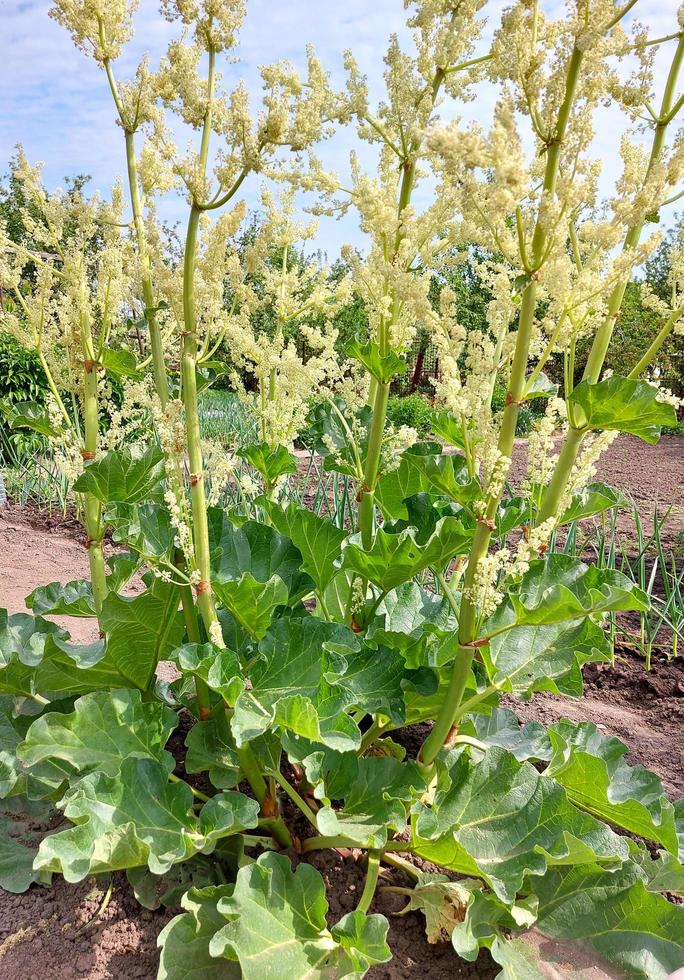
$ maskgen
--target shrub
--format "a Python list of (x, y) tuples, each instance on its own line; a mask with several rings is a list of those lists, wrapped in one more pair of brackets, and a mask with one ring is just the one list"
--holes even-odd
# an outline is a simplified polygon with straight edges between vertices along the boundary
[[(47, 380), (36, 352), (23, 346), (9, 333), (0, 330), (0, 405), (8, 407), (17, 402), (32, 401), (43, 404), (48, 389)], [(4, 414), (0, 411), (0, 463), (10, 464), (32, 453), (43, 445), (43, 440), (23, 430), (12, 430), (5, 421)]]
[(421, 437), (426, 435), (430, 432), (432, 416), (432, 409), (428, 402), (419, 395), (409, 395), (402, 397), (391, 397), (388, 402), (387, 411), (387, 420), (396, 427), (407, 426), (414, 428)]

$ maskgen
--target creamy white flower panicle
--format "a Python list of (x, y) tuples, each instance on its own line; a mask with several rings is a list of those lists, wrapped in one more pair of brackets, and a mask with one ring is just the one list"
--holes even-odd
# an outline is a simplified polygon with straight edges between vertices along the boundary
[(213, 48), (217, 53), (232, 48), (237, 44), (238, 35), (246, 13), (246, 0), (161, 0), (161, 11), (166, 18), (171, 21), (178, 19), (185, 25), (193, 29), (197, 42), (205, 49)]
[[(97, 196), (87, 200), (80, 192), (66, 193), (59, 190), (49, 194), (42, 187), (39, 167), (31, 167), (20, 149), (14, 173), (24, 196), (21, 218), (31, 247), (19, 245), (9, 239), (5, 231), (0, 234), (0, 281), (16, 303), (17, 315), (8, 317), (4, 324), (15, 332), (20, 340), (39, 350), (58, 388), (72, 387), (81, 375), (84, 355), (81, 343), (82, 325), (87, 322), (94, 339), (94, 353), (104, 344), (114, 347), (127, 343), (125, 325), (131, 294), (131, 279), (136, 262), (130, 241), (120, 227), (121, 191), (115, 188), (111, 203), (105, 206)], [(28, 276), (23, 273), (27, 267), (35, 267), (35, 274)]]
[(554, 438), (563, 430), (567, 414), (565, 399), (550, 397), (547, 402), (544, 414), (534, 422), (528, 438), (527, 480), (525, 487), (528, 493), (534, 495), (549, 482), (558, 458)]
[[(263, 216), (240, 262), (235, 252), (229, 259), (228, 276), (232, 294), (231, 311), (225, 322), (225, 336), (235, 368), (231, 377), (235, 390), (260, 420), (262, 438), (270, 444), (291, 445), (305, 424), (313, 392), (334, 393), (345, 372), (334, 347), (338, 336), (330, 318), (350, 299), (352, 286), (348, 276), (332, 283), (327, 269), (301, 260), (295, 249), (315, 234), (315, 226), (295, 220), (292, 194), (284, 193), (280, 202), (265, 189), (262, 194)], [(245, 386), (244, 374), (253, 379), (253, 386)]]
[[(162, 15), (179, 27), (157, 69), (143, 59), (131, 80), (117, 81), (112, 65), (131, 36), (136, 0), (54, 0), (51, 15), (107, 73), (134, 180), (132, 223), (118, 187), (107, 204), (79, 193), (44, 192), (39, 172), (20, 153), (15, 171), (27, 202), (21, 213), (29, 249), (1, 234), (0, 281), (10, 299), (3, 324), (38, 350), (55, 385), (48, 403), (61, 466), (72, 478), (83, 466), (81, 439), (59, 397), (65, 387), (84, 399), (84, 362), (99, 372), (96, 399), (111, 421), (97, 448), (113, 448), (140, 437), (152, 422), (164, 451), (169, 485), (166, 502), (192, 585), (199, 585), (190, 507), (180, 477), (186, 465), (185, 412), (174, 387), (161, 401), (147, 377), (126, 380), (121, 404), (101, 368), (104, 352), (136, 344), (144, 370), (150, 361), (145, 336), (133, 337), (131, 324), (145, 324), (151, 292), (167, 368), (175, 372), (187, 348), (200, 369), (224, 346), (230, 351), (233, 386), (258, 419), (264, 442), (291, 446), (305, 424), (311, 400), (341, 396), (352, 410), (369, 398), (369, 378), (359, 363), (340, 359), (334, 316), (355, 295), (362, 300), (375, 355), (409, 354), (418, 333), (429, 336), (438, 357), (435, 398), (461, 424), (469, 471), (480, 479), (490, 502), (476, 505), (476, 517), (486, 525), (508, 477), (513, 430), (492, 407), (497, 388), (505, 393), (505, 421), (530, 395), (523, 388), (556, 358), (570, 376), (578, 345), (613, 329), (625, 285), (662, 240), (656, 227), (662, 205), (678, 195), (684, 173), (684, 133), (678, 132), (655, 151), (644, 149), (643, 125), (666, 126), (658, 116), (656, 49), (639, 23), (624, 30), (617, 0), (568, 0), (563, 15), (556, 4), (511, 0), (487, 45), (482, 31), (492, 5), (483, 0), (404, 0), (414, 44), (406, 49), (392, 36), (385, 59), (385, 96), (372, 106), (367, 83), (350, 51), (342, 55), (347, 79), (339, 92), (310, 47), (303, 72), (286, 59), (260, 67), (261, 97), (253, 100), (243, 81), (229, 88), (224, 67), (234, 61), (247, 0), (161, 0)], [(367, 242), (362, 254), (343, 252), (351, 274), (335, 279), (321, 263), (303, 258), (317, 226), (297, 219), (299, 191), (316, 192), (315, 214), (342, 214), (354, 209)], [(519, 577), (548, 543), (554, 519), (533, 526), (514, 552), (497, 550), (481, 559), (468, 597), (485, 617), (500, 603), (507, 579)], [(531, 431), (525, 489), (539, 506), (557, 461), (556, 435), (568, 427), (566, 402), (553, 396)], [(192, 281), (193, 323), (184, 321), (183, 247), (157, 219), (157, 198), (174, 187), (183, 188), (200, 234), (184, 274)], [(600, 163), (591, 157), (596, 111), (606, 106), (629, 125), (619, 147), (623, 171), (608, 201), (599, 195)], [(446, 274), (467, 257), (487, 293), (485, 325), (469, 330)], [(209, 502), (217, 503), (229, 485), (248, 499), (261, 491), (231, 453), (208, 444)], [(645, 304), (678, 333), (684, 333), (684, 246), (672, 251), (667, 295), (644, 291)], [(353, 122), (365, 152), (353, 154), (345, 186), (322, 165), (319, 146), (338, 125)], [(586, 435), (559, 507), (592, 477), (598, 458), (616, 434)], [(387, 474), (416, 437), (413, 429), (387, 427), (376, 469)], [(256, 174), (265, 185), (259, 219), (250, 229), (240, 192)], [(487, 84), (491, 93), (474, 124), (465, 124), (458, 110)], [(181, 127), (190, 129), (191, 144), (174, 145)], [(362, 442), (361, 424), (350, 419), (352, 436)], [(92, 352), (84, 351), (84, 340), (92, 334)], [(684, 4), (676, 14), (684, 28)]]
[(133, 32), (132, 17), (138, 5), (138, 0), (55, 0), (49, 15), (67, 29), (71, 34), (75, 44), (86, 53), (91, 55), (101, 64), (106, 60), (114, 60), (120, 55), (123, 46), (131, 39)]

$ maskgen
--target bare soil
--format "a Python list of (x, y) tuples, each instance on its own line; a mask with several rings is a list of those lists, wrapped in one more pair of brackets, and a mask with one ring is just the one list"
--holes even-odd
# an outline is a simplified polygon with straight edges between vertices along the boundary
[[(173, 912), (144, 910), (135, 901), (123, 875), (115, 875), (111, 900), (100, 912), (107, 882), (90, 879), (74, 887), (57, 878), (51, 890), (35, 886), (22, 896), (0, 891), (0, 977), (4, 980), (154, 980), (157, 968), (156, 937)], [(642, 661), (625, 651), (619, 651), (615, 667), (591, 664), (585, 671), (586, 697), (577, 702), (549, 695), (538, 695), (528, 704), (515, 703), (521, 718), (550, 722), (561, 717), (596, 722), (606, 734), (618, 735), (629, 745), (629, 761), (647, 766), (660, 775), (672, 799), (684, 795), (684, 675), (681, 659), (671, 663), (655, 658), (651, 674), (645, 674)], [(9, 506), (0, 513), (0, 604), (13, 612), (25, 611), (24, 597), (38, 585), (88, 576), (82, 529), (72, 514), (63, 519)], [(633, 438), (621, 437), (602, 460), (597, 478), (628, 492), (638, 504), (647, 525), (656, 503), (662, 511), (674, 500), (666, 541), (671, 550), (681, 552), (684, 521), (684, 437), (669, 438), (652, 448)], [(385, 913), (390, 919), (389, 943), (395, 956), (390, 964), (372, 969), (372, 980), (404, 980), (419, 972), (433, 980), (456, 977), (490, 979), (500, 970), (485, 953), (472, 965), (457, 959), (449, 944), (433, 946), (426, 942), (422, 917), (417, 912), (397, 918), (402, 899), (379, 889), (372, 910)], [(328, 886), (330, 924), (357, 905), (365, 872), (352, 855), (314, 851), (309, 859), (321, 872)], [(95, 628), (90, 620), (68, 620), (68, 626), (79, 641), (92, 639)], [(597, 979), (606, 976), (594, 963), (573, 962), (573, 975)], [(547, 962), (568, 964), (568, 951), (545, 949)], [(523, 475), (525, 446), (517, 444), (513, 478)], [(406, 884), (401, 872), (389, 871), (386, 884)]]

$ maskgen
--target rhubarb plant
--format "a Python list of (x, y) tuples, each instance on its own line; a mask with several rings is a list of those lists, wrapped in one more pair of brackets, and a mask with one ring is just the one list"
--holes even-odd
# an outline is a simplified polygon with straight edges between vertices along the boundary
[[(625, 378), (603, 372), (627, 284), (660, 239), (646, 231), (676, 197), (684, 171), (684, 139), (676, 130), (684, 34), (682, 10), (666, 38), (651, 37), (631, 19), (637, 1), (577, 0), (555, 21), (537, 0), (513, 2), (498, 21), (487, 0), (406, 0), (414, 45), (406, 51), (393, 38), (386, 57), (386, 95), (375, 108), (352, 53), (345, 54), (346, 88), (337, 92), (311, 50), (305, 79), (285, 61), (262, 68), (262, 107), (253, 117), (244, 85), (224, 92), (217, 66), (236, 49), (245, 3), (165, 0), (162, 10), (183, 32), (154, 72), (145, 60), (131, 81), (119, 78), (117, 58), (132, 32), (134, 10), (125, 3), (56, 0), (51, 14), (104, 71), (123, 138), (128, 183), (107, 202), (45, 192), (38, 170), (19, 158), (31, 243), (2, 240), (2, 287), (14, 300), (2, 323), (37, 349), (52, 393), (47, 406), (14, 404), (8, 420), (46, 435), (71, 482), (85, 528), (91, 578), (41, 586), (27, 597), (27, 613), (0, 612), (0, 791), (6, 814), (0, 852), (0, 884), (9, 890), (124, 871), (141, 904), (183, 907), (161, 933), (159, 977), (357, 977), (390, 958), (387, 918), (371, 910), (388, 868), (411, 883), (388, 886), (425, 915), (428, 940), (448, 942), (467, 961), (486, 949), (507, 975), (541, 976), (543, 967), (526, 935), (580, 943), (622, 976), (663, 978), (684, 964), (683, 860), (684, 808), (666, 797), (659, 776), (625, 761), (626, 746), (587, 723), (520, 724), (512, 708), (542, 691), (579, 699), (584, 664), (612, 660), (608, 616), (648, 608), (648, 596), (623, 574), (549, 551), (550, 538), (563, 525), (620, 505), (617, 492), (593, 480), (597, 458), (621, 431), (653, 444), (675, 417), (673, 398), (645, 375), (669, 334), (683, 330), (684, 252), (671, 263), (671, 304), (653, 297), (663, 327)], [(387, 400), (419, 326), (430, 331), (441, 358), (431, 442), (386, 423)], [(319, 216), (355, 209), (368, 240), (364, 253), (348, 253), (352, 276), (333, 286), (321, 267), (293, 260), (312, 228), (297, 219), (299, 191), (313, 192)], [(287, 499), (294, 438), (306, 423), (325, 469), (353, 481), (357, 510), (352, 528)], [(231, 457), (202, 441), (197, 408), (201, 392), (225, 373), (259, 421), (260, 440)], [(650, 128), (650, 150), (624, 136), (623, 169), (614, 197), (601, 199), (592, 146), (594, 113), (607, 100), (617, 122)], [(329, 847), (360, 853), (366, 880), (355, 910), (330, 924), (324, 881), (307, 856)], [(442, 279), (457, 246), (474, 247), (490, 296), (486, 332), (463, 329), (456, 297)], [(355, 154), (348, 181), (324, 170), (314, 150), (341, 126), (352, 126), (378, 170), (365, 174)], [(527, 472), (514, 488), (509, 481), (518, 412), (530, 398), (547, 403), (528, 440)], [(175, 188), (190, 202), (181, 256), (156, 219), (155, 199)], [(331, 317), (354, 294), (363, 301), (370, 330), (339, 353)], [(240, 190), (264, 180), (259, 226), (246, 252), (236, 246), (246, 212)], [(21, 810), (52, 813), (51, 830), (36, 845), (21, 830)], [(467, 126), (457, 106), (493, 93), (493, 119)], [(77, 644), (52, 615), (92, 619), (93, 641)], [(172, 143), (167, 116), (194, 132), (197, 147), (183, 156)], [(221, 486), (243, 480), (240, 509), (221, 507)], [(574, 365), (578, 341), (591, 344), (585, 376), (577, 382)], [(654, 93), (655, 62), (667, 61), (664, 90)], [(491, 408), (497, 383), (507, 390), (503, 412)], [(159, 680), (161, 662), (174, 665), (174, 681)], [(546, 373), (561, 364), (562, 388)]]

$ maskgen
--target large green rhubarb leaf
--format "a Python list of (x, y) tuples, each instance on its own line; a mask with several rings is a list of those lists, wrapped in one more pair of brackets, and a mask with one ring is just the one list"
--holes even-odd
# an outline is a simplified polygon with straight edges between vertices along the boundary
[(645, 848), (633, 843), (631, 856), (633, 863), (637, 865), (648, 890), (657, 893), (665, 892), (684, 898), (684, 867), (679, 859), (669, 852), (660, 850), (653, 855)]
[(30, 722), (30, 717), (16, 717), (13, 712), (14, 699), (2, 697), (0, 701), (0, 798), (25, 796), (32, 800), (42, 799), (54, 795), (64, 781), (64, 773), (62, 769), (49, 763), (36, 767), (30, 768), (23, 764), (17, 755), (17, 749)]
[(355, 706), (371, 713), (383, 712), (399, 726), (405, 719), (404, 683), (421, 683), (424, 679), (420, 672), (407, 670), (403, 658), (393, 651), (362, 648), (356, 636), (346, 627), (307, 616), (300, 619), (277, 619), (259, 645), (259, 655), (248, 672), (250, 683), (237, 699), (231, 725), (238, 745), (255, 738), (274, 724), (304, 737), (342, 751), (359, 748), (361, 736), (358, 727), (345, 711)]
[(288, 604), (293, 605), (314, 589), (314, 583), (302, 569), (302, 556), (290, 539), (280, 534), (274, 527), (249, 520), (240, 527), (235, 527), (223, 511), (211, 507), (208, 512), (210, 545), (212, 552), (213, 584), (216, 596), (241, 626), (255, 639), (262, 639), (277, 607)]
[(46, 407), (34, 401), (23, 401), (8, 404), (6, 401), (1, 408), (7, 423), (11, 429), (26, 428), (48, 437), (54, 437), (59, 434), (53, 425)]
[(270, 624), (276, 609), (288, 603), (288, 588), (278, 575), (274, 575), (265, 582), (258, 581), (247, 571), (239, 580), (222, 583), (215, 583), (213, 587), (216, 597), (253, 639), (258, 640), (264, 636)]
[(549, 760), (553, 753), (550, 740), (545, 727), (539, 722), (531, 721), (521, 725), (514, 712), (503, 708), (494, 708), (489, 715), (474, 714), (467, 717), (459, 727), (460, 734), (471, 734), (488, 746), (496, 745), (513, 754), (518, 761), (535, 760)]
[(673, 405), (661, 400), (661, 393), (656, 387), (643, 380), (634, 380), (615, 375), (594, 385), (585, 380), (575, 387), (571, 396), (577, 415), (577, 425), (599, 430), (614, 430), (632, 434), (651, 444), (657, 443), (663, 426), (673, 426), (676, 422), (676, 413)]
[(213, 956), (223, 956), (239, 962), (244, 980), (260, 980), (272, 976), (284, 980), (300, 980), (330, 977), (362, 977), (371, 965), (388, 961), (391, 955), (385, 941), (388, 923), (382, 915), (365, 916), (358, 912), (346, 914), (332, 930), (328, 930), (325, 917), (327, 909), (323, 879), (315, 868), (301, 863), (293, 873), (288, 857), (270, 851), (261, 855), (256, 862), (240, 869), (233, 893), (218, 900), (218, 909), (229, 921), (210, 941), (210, 950)]
[[(387, 842), (388, 830), (399, 831), (406, 826), (408, 806), (426, 786), (425, 779), (413, 762), (402, 763), (392, 757), (372, 756), (359, 759), (354, 752), (337, 755), (331, 753), (322, 757), (318, 773), (323, 779), (323, 784), (318, 786), (315, 795), (326, 800), (328, 804), (320, 809), (316, 816), (319, 833), (328, 836), (342, 836), (362, 846), (373, 848), (381, 847)], [(331, 801), (344, 802), (343, 808), (332, 808)], [(314, 760), (307, 759), (307, 774)]]
[(249, 462), (262, 476), (267, 486), (273, 486), (282, 475), (297, 472), (297, 462), (285, 446), (280, 445), (272, 447), (265, 443), (246, 445), (238, 450), (238, 455)]
[(433, 805), (420, 810), (414, 828), (414, 843), (418, 854), (445, 867), (485, 878), (502, 901), (511, 905), (526, 875), (544, 875), (549, 867), (559, 864), (582, 864), (598, 860), (618, 863), (628, 857), (628, 842), (593, 817), (575, 808), (568, 800), (563, 788), (550, 778), (539, 774), (529, 762), (521, 763), (503, 749), (491, 747), (479, 764), (474, 764), (466, 752), (448, 754), (440, 769), (438, 788)]
[(105, 650), (104, 641), (98, 640), (91, 644), (80, 646), (69, 643), (67, 633), (55, 624), (42, 618), (21, 613), (8, 616), (6, 610), (0, 610), (0, 693), (31, 698), (38, 692), (52, 697), (81, 694), (104, 688), (118, 688), (126, 686), (127, 682)]
[(231, 724), (237, 743), (241, 745), (277, 725), (316, 741), (322, 741), (334, 748), (350, 749), (358, 747), (360, 740), (359, 729), (343, 711), (345, 700), (334, 685), (334, 679), (343, 675), (347, 667), (345, 656), (360, 649), (360, 644), (352, 632), (342, 625), (325, 623), (310, 616), (299, 620), (277, 620), (259, 645), (259, 656), (249, 671), (250, 686), (238, 696)]
[(46, 760), (66, 763), (67, 772), (85, 774), (95, 769), (114, 776), (119, 770), (123, 759), (132, 756), (139, 758), (169, 759), (164, 747), (177, 723), (175, 712), (158, 702), (143, 702), (140, 692), (135, 689), (87, 694), (74, 703), (74, 711), (67, 714), (51, 712), (43, 715), (31, 724), (22, 743), (17, 747), (17, 755), (26, 765), (33, 766)]
[(402, 455), (399, 466), (387, 473), (380, 476), (375, 493), (375, 500), (387, 520), (407, 520), (409, 515), (405, 503), (407, 499), (427, 490), (429, 485), (419, 464), (421, 456), (439, 454), (442, 446), (435, 443), (421, 443), (407, 449)]
[(122, 675), (132, 684), (142, 689), (147, 689), (159, 661), (168, 657), (181, 641), (184, 631), (183, 617), (179, 609), (179, 594), (176, 586), (155, 578), (147, 591), (130, 599), (110, 593), (105, 599), (100, 618), (100, 624), (106, 635), (107, 654)]
[(185, 673), (191, 673), (200, 678), (208, 687), (221, 695), (227, 703), (232, 705), (245, 685), (241, 676), (242, 670), (239, 659), (233, 651), (219, 648), (209, 642), (204, 644), (185, 644), (174, 653), (174, 657), (180, 669)]
[(374, 341), (370, 340), (363, 344), (356, 337), (348, 345), (346, 351), (348, 356), (359, 361), (380, 384), (386, 384), (399, 374), (403, 374), (406, 370), (406, 359), (391, 351), (386, 354), (381, 354), (379, 345)]
[(457, 620), (446, 598), (420, 588), (416, 583), (411, 581), (403, 584), (388, 594), (378, 608), (377, 613), (367, 628), (366, 641), (375, 645), (383, 645), (395, 650), (401, 650), (408, 666), (417, 667), (421, 665), (440, 666), (453, 657), (456, 647), (453, 641), (453, 635), (457, 625)]
[(582, 693), (582, 667), (586, 662), (611, 660), (611, 649), (607, 634), (595, 623), (588, 618), (549, 625), (520, 626), (493, 637), (488, 647), (482, 649), (482, 654), (491, 682), (521, 698), (529, 697), (535, 691), (545, 691), (579, 697)]
[(649, 608), (648, 596), (621, 572), (586, 564), (569, 555), (555, 554), (542, 559), (531, 561), (529, 570), (508, 590), (509, 601), (498, 609), (490, 623), (497, 628), (507, 625), (538, 625), (556, 623), (601, 613), (630, 610), (644, 611)]
[(32, 668), (39, 664), (43, 658), (47, 640), (51, 634), (66, 638), (68, 634), (57, 625), (42, 618), (23, 613), (9, 615), (6, 609), (0, 609), (0, 670), (8, 668), (13, 661)]
[(675, 856), (679, 850), (675, 825), (674, 808), (665, 795), (660, 778), (656, 774), (638, 766), (629, 766), (623, 759), (629, 748), (617, 738), (601, 734), (593, 723), (585, 722), (577, 724), (563, 719), (548, 728), (548, 733), (554, 752), (546, 772), (564, 787), (569, 797), (575, 804), (609, 822), (647, 839), (661, 843)]
[(423, 474), (430, 492), (441, 494), (458, 503), (465, 504), (481, 497), (482, 490), (478, 480), (470, 475), (465, 458), (456, 454), (434, 454), (412, 457), (413, 463)]
[(593, 483), (585, 487), (573, 496), (570, 503), (559, 519), (557, 524), (565, 524), (592, 516), (613, 508), (624, 506), (625, 502), (624, 496), (613, 488), (601, 483)]
[(205, 721), (197, 721), (189, 731), (185, 741), (186, 748), (185, 769), (188, 774), (207, 772), (211, 782), (217, 789), (231, 789), (240, 782), (240, 771), (235, 742), (225, 716), (221, 714)]
[(230, 884), (189, 889), (180, 902), (186, 911), (172, 919), (159, 934), (157, 944), (161, 949), (160, 962), (156, 980), (240, 980), (242, 975), (239, 964), (211, 956), (209, 950), (210, 943), (214, 936), (226, 923), (225, 917), (217, 908), (220, 899), (231, 896), (234, 886)]
[(210, 547), (212, 554), (212, 582), (218, 584), (239, 581), (248, 573), (256, 582), (265, 583), (276, 576), (282, 580), (286, 587), (290, 603), (294, 603), (313, 590), (313, 584), (309, 576), (302, 572), (302, 556), (291, 540), (278, 532), (274, 527), (254, 521), (247, 521), (238, 528), (233, 525), (225, 511), (215, 508), (208, 509)]
[(436, 523), (434, 531), (424, 543), (418, 544), (416, 530), (409, 527), (394, 534), (381, 528), (376, 533), (370, 549), (363, 549), (359, 534), (350, 539), (343, 552), (343, 566), (370, 581), (383, 591), (387, 592), (410, 580), (428, 567), (443, 568), (456, 554), (464, 554), (471, 548), (472, 532), (464, 527), (460, 520), (455, 517), (443, 517)]
[(74, 580), (63, 585), (59, 582), (55, 582), (36, 588), (26, 599), (26, 606), (38, 615), (67, 615), (84, 618), (96, 617), (95, 606), (91, 582), (84, 580)]
[[(26, 605), (36, 615), (65, 615), (84, 618), (94, 618), (96, 614), (91, 582), (84, 580), (74, 580), (63, 585), (57, 581), (37, 588), (26, 598)], [(108, 592), (119, 592), (131, 578), (138, 566), (138, 561), (127, 554), (111, 556), (108, 560), (111, 570), (106, 579)]]
[(212, 798), (202, 809), (199, 819), (192, 813), (193, 795), (187, 783), (170, 783), (167, 779), (175, 763), (169, 758), (160, 763), (154, 760), (129, 757), (123, 760), (116, 777), (95, 772), (84, 777), (68, 791), (60, 805), (73, 827), (46, 837), (41, 843), (35, 863), (37, 869), (61, 872), (69, 882), (79, 881), (88, 875), (148, 865), (152, 873), (162, 875), (174, 864), (187, 859), (200, 850), (209, 851), (219, 839), (257, 824), (259, 804), (238, 793), (224, 793)]
[(674, 971), (684, 966), (684, 906), (674, 905), (646, 888), (636, 868), (629, 864), (611, 873), (595, 863), (585, 866), (553, 869), (532, 884), (539, 901), (537, 928), (544, 936), (556, 940), (577, 940), (589, 945), (609, 961), (617, 965), (623, 976), (648, 980), (664, 980)]
[(335, 563), (340, 556), (342, 542), (346, 536), (346, 532), (336, 527), (331, 521), (323, 519), (306, 508), (291, 503), (283, 507), (269, 500), (265, 500), (261, 503), (277, 530), (292, 541), (302, 556), (301, 568), (310, 575), (319, 591), (324, 591), (337, 570)]
[(91, 494), (103, 503), (108, 504), (115, 501), (134, 503), (142, 501), (162, 501), (164, 497), (164, 485), (165, 475), (164, 456), (161, 449), (155, 445), (147, 447), (136, 445), (109, 453), (86, 465), (84, 471), (75, 482), (74, 489), (78, 492)]
[(118, 543), (124, 543), (141, 556), (150, 560), (161, 559), (170, 562), (173, 558), (177, 533), (176, 528), (172, 525), (169, 511), (162, 505), (151, 502), (142, 502), (134, 504), (125, 502), (114, 502), (105, 509), (105, 521), (114, 528), (113, 540)]

